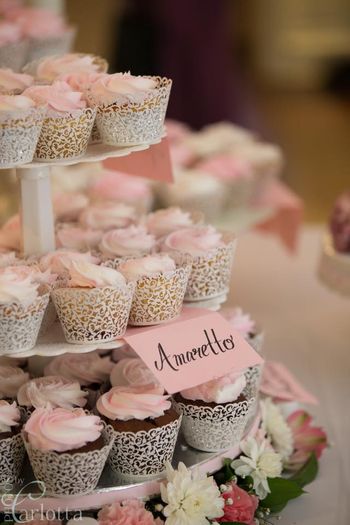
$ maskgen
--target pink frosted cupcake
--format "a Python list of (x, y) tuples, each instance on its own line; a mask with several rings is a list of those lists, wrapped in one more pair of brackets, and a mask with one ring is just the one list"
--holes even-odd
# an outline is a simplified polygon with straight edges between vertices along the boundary
[(15, 71), (20, 71), (22, 67), (27, 61), (28, 43), (23, 37), (22, 31), (18, 24), (5, 20), (0, 21), (0, 62), (2, 67), (6, 68), (10, 68)]
[(183, 257), (185, 255), (190, 256), (192, 260), (192, 269), (185, 297), (186, 301), (197, 301), (217, 297), (228, 292), (230, 280), (232, 263), (235, 249), (235, 241), (232, 235), (221, 233), (211, 226), (198, 226), (196, 227), (178, 230), (168, 235), (163, 242), (162, 247), (162, 251), (170, 253), (175, 258)]
[(8, 95), (17, 95), (22, 93), (25, 89), (29, 87), (34, 83), (34, 79), (31, 75), (16, 73), (10, 69), (0, 68), (0, 93)]
[(42, 408), (46, 407), (71, 409), (77, 407), (85, 407), (87, 400), (88, 392), (82, 390), (80, 384), (76, 381), (72, 381), (58, 375), (53, 376), (49, 376), (32, 379), (20, 387), (17, 394), (17, 400), (19, 405), (31, 409)]
[(158, 238), (161, 238), (177, 230), (185, 228), (192, 227), (196, 224), (202, 222), (204, 216), (200, 213), (192, 213), (182, 210), (176, 206), (164, 209), (160, 209), (150, 214), (146, 218), (145, 223), (148, 231)]
[(56, 81), (50, 86), (33, 86), (25, 90), (24, 94), (38, 103), (47, 104), (47, 113), (45, 118), (36, 150), (36, 159), (46, 161), (77, 158), (83, 155), (86, 150), (94, 121), (96, 112), (94, 109), (88, 108), (81, 92), (74, 92), (66, 82), (60, 81)]
[(11, 404), (2, 400), (0, 403), (0, 483), (15, 483), (19, 476), (22, 467), (25, 451), (20, 431), (21, 427), (21, 414), (15, 402)]
[(94, 201), (109, 201), (126, 203), (136, 208), (141, 213), (147, 212), (151, 209), (153, 201), (153, 197), (149, 182), (142, 178), (116, 171), (108, 170), (104, 170), (98, 180), (90, 187), (89, 194), (90, 198)]
[(29, 378), (29, 374), (24, 372), (21, 368), (11, 365), (0, 365), (0, 399), (11, 400), (16, 399), (18, 391), (22, 386), (28, 382)]
[(60, 192), (54, 194), (53, 201), (54, 213), (56, 221), (67, 222), (72, 222), (77, 220), (80, 213), (89, 205), (89, 200), (87, 196), (82, 193), (74, 192)]
[(127, 284), (123, 276), (117, 271), (113, 269), (99, 266), (85, 262), (71, 261), (68, 266), (69, 278), (68, 286), (57, 289), (52, 292), (52, 296), (67, 342), (76, 343), (94, 343), (98, 341), (108, 342), (123, 336), (127, 326), (131, 305), (134, 287), (133, 283)]
[(112, 428), (111, 433), (113, 437), (113, 445), (109, 459), (110, 464), (113, 470), (126, 479), (141, 479), (156, 476), (163, 472), (167, 461), (171, 461), (173, 455), (181, 420), (177, 413), (171, 407), (171, 403), (163, 388), (155, 385), (145, 386), (122, 386), (113, 388), (98, 399), (97, 406), (98, 411), (106, 420)]
[(245, 374), (233, 372), (222, 377), (180, 392), (174, 396), (174, 407), (178, 413), (182, 415), (182, 430), (187, 443), (194, 448), (205, 451), (214, 452), (224, 450), (239, 444), (243, 436), (249, 414), (249, 409), (254, 400), (247, 401), (243, 393), (246, 383)]
[(191, 269), (191, 265), (185, 260), (176, 265), (174, 260), (166, 254), (156, 254), (124, 261), (118, 267), (119, 271), (123, 274), (128, 281), (136, 283), (136, 286), (131, 309), (129, 321), (130, 324), (142, 326), (156, 324), (172, 320), (180, 314), (187, 285), (188, 279)]
[(163, 133), (164, 122), (171, 86), (171, 80), (165, 78), (133, 76), (128, 73), (117, 73), (112, 75), (108, 75), (92, 84), (88, 97), (91, 105), (98, 107), (96, 121), (103, 143), (116, 146), (133, 145), (152, 142), (160, 139)]
[(0, 166), (3, 168), (10, 168), (17, 165), (31, 162), (33, 158), (43, 124), (44, 112), (30, 97), (23, 95), (0, 95)]
[(32, 414), (26, 423), (22, 432), (24, 442), (35, 477), (45, 484), (47, 494), (57, 496), (65, 496), (89, 493), (94, 490), (101, 475), (112, 445), (111, 437), (105, 432), (101, 419), (97, 416), (87, 414), (80, 408), (70, 410), (62, 408), (38, 408)]
[(94, 251), (98, 249), (98, 246), (102, 238), (103, 234), (102, 230), (98, 230), (76, 226), (71, 226), (67, 224), (59, 227), (56, 234), (56, 242), (58, 247), (69, 250), (85, 251), (90, 250)]
[(156, 243), (156, 239), (152, 234), (148, 233), (145, 227), (132, 225), (127, 228), (125, 228), (107, 231), (103, 236), (99, 246), (101, 254), (105, 260), (109, 260), (112, 264), (112, 268), (121, 258), (138, 257), (151, 253), (151, 251), (155, 249)]
[(89, 228), (97, 230), (103, 230), (105, 231), (116, 228), (124, 228), (136, 223), (137, 219), (135, 208), (122, 203), (98, 203), (88, 207), (80, 214), (79, 219), (80, 224), (85, 228)]
[(99, 259), (88, 252), (84, 253), (80, 253), (66, 249), (58, 249), (45, 255), (40, 258), (39, 265), (40, 269), (44, 272), (50, 270), (50, 273), (57, 274), (59, 278), (65, 279), (68, 275), (68, 271), (67, 269), (71, 261), (85, 262), (93, 264), (97, 264), (99, 261)]
[(144, 386), (153, 384), (159, 386), (159, 383), (151, 371), (140, 358), (124, 358), (114, 365), (110, 375), (110, 382), (113, 387), (118, 386)]

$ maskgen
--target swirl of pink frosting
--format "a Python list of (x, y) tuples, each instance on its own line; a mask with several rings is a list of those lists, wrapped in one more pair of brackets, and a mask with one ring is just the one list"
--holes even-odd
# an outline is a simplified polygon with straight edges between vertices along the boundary
[(195, 256), (204, 256), (210, 251), (223, 246), (222, 234), (213, 227), (211, 226), (199, 226), (197, 227), (181, 229), (169, 234), (164, 241), (162, 249), (165, 251), (176, 251), (186, 253)]
[(62, 79), (62, 76), (75, 75), (85, 75), (90, 74), (95, 75), (100, 72), (100, 64), (97, 63), (93, 55), (76, 53), (70, 53), (59, 56), (59, 55), (46, 57), (40, 60), (36, 69), (36, 77), (41, 80), (52, 82), (58, 78)]
[(37, 39), (51, 38), (61, 36), (67, 31), (67, 27), (63, 18), (53, 11), (49, 9), (28, 7), (18, 7), (7, 12), (6, 15), (8, 19), (17, 23), (23, 32), (24, 36)]
[(142, 255), (150, 253), (155, 246), (156, 241), (154, 236), (148, 232), (143, 226), (136, 226), (132, 225), (127, 228), (121, 229), (111, 230), (103, 235), (100, 245), (100, 250), (103, 255), (107, 257), (118, 257), (125, 256)]
[(95, 101), (99, 104), (111, 104), (117, 101), (120, 103), (133, 102), (142, 102), (148, 97), (157, 86), (157, 82), (153, 79), (140, 76), (134, 76), (129, 73), (116, 73), (114, 74), (105, 76), (96, 82), (91, 87), (91, 93)]
[(22, 37), (22, 33), (21, 29), (17, 24), (6, 21), (2, 21), (0, 24), (0, 46), (13, 43), (20, 41)]
[(56, 81), (51, 85), (35, 85), (28, 88), (22, 94), (32, 99), (38, 104), (46, 104), (49, 111), (64, 113), (84, 109), (86, 106), (86, 101), (82, 98), (84, 93), (73, 91), (72, 89), (66, 82), (60, 81)]
[(70, 261), (67, 269), (70, 277), (69, 286), (71, 287), (98, 288), (106, 286), (111, 286), (115, 287), (124, 286), (126, 282), (122, 274), (116, 270), (82, 261)]
[(91, 187), (89, 193), (92, 199), (97, 200), (111, 201), (131, 203), (137, 203), (140, 199), (151, 200), (152, 194), (148, 182), (141, 178), (116, 171), (108, 170), (104, 170), (99, 178)]
[(136, 213), (134, 207), (121, 203), (97, 203), (86, 208), (79, 216), (79, 221), (82, 227), (100, 230), (107, 230), (115, 228), (124, 228), (136, 222)]
[(237, 307), (237, 308), (226, 309), (222, 311), (223, 316), (227, 319), (234, 329), (238, 331), (245, 339), (249, 339), (250, 334), (255, 333), (256, 329), (256, 324), (255, 322), (248, 313), (244, 313), (242, 309)]
[(44, 369), (45, 376), (58, 375), (72, 381), (78, 381), (81, 386), (89, 386), (95, 384), (101, 384), (109, 380), (110, 373), (114, 365), (108, 357), (102, 358), (97, 354), (93, 353), (87, 354), (64, 354), (53, 359)]
[(0, 112), (8, 112), (13, 113), (11, 112), (27, 111), (35, 106), (35, 102), (28, 96), (23, 94), (21, 95), (0, 95)]
[(181, 391), (182, 398), (195, 401), (197, 400), (209, 403), (213, 402), (216, 403), (223, 403), (234, 402), (240, 395), (243, 391), (246, 385), (246, 380), (243, 372), (232, 372), (217, 379), (212, 380), (192, 388)]
[(162, 237), (182, 228), (192, 227), (193, 223), (190, 212), (184, 211), (177, 207), (170, 207), (168, 208), (158, 210), (148, 215), (146, 219), (146, 225), (148, 230), (157, 237)]
[(58, 230), (56, 235), (57, 245), (63, 248), (68, 249), (83, 251), (88, 250), (92, 250), (97, 248), (102, 238), (103, 234), (103, 230), (88, 229), (80, 227), (66, 225)]
[(127, 421), (133, 419), (144, 420), (148, 418), (157, 418), (163, 415), (172, 406), (168, 395), (164, 395), (163, 387), (154, 385), (134, 386), (126, 386), (114, 387), (98, 399), (96, 407), (99, 413), (111, 420), (118, 420)]
[(33, 280), (31, 273), (17, 271), (17, 267), (0, 268), (0, 304), (4, 304), (19, 303), (26, 307), (33, 303), (38, 296), (38, 290), (39, 284)]
[[(18, 90), (22, 91), (30, 86), (34, 83), (34, 79), (31, 75), (16, 73), (10, 69), (2, 68), (0, 70), (0, 91), (9, 91)], [(1, 24), (0, 27), (1, 30)]]
[(20, 247), (21, 233), (21, 227), (19, 214), (16, 214), (8, 219), (5, 223), (0, 230), (0, 249), (8, 250), (9, 249), (19, 251)]
[(84, 93), (90, 89), (91, 85), (100, 79), (104, 77), (105, 73), (87, 72), (73, 72), (66, 74), (60, 74), (59, 79), (64, 81), (68, 83), (74, 91), (80, 91)]
[(41, 450), (62, 452), (77, 449), (84, 447), (87, 443), (96, 441), (101, 435), (103, 427), (100, 418), (97, 416), (85, 414), (84, 409), (78, 408), (72, 410), (61, 408), (37, 408), (32, 414), (24, 426), (28, 442), (36, 449)]
[(24, 384), (29, 380), (29, 374), (24, 372), (21, 368), (10, 366), (0, 366), (0, 399), (7, 398), (15, 398), (20, 387)]
[(129, 385), (134, 386), (143, 386), (153, 384), (159, 386), (159, 383), (149, 368), (144, 363), (140, 358), (123, 358), (113, 368), (111, 372), (110, 379), (111, 384), (113, 387), (118, 386), (125, 386)]
[(209, 173), (219, 179), (224, 180), (247, 179), (251, 179), (253, 174), (251, 165), (247, 161), (238, 158), (231, 154), (222, 154), (210, 158), (195, 166), (201, 171)]
[(55, 194), (53, 198), (53, 204), (55, 216), (57, 221), (75, 221), (78, 217), (82, 210), (89, 204), (89, 200), (87, 196), (82, 193), (72, 192), (61, 192)]
[(146, 276), (151, 277), (158, 275), (160, 273), (171, 272), (176, 270), (176, 264), (172, 258), (165, 254), (157, 254), (146, 256), (140, 258), (130, 259), (121, 263), (118, 268), (121, 273), (130, 281), (133, 281)]
[(13, 427), (18, 425), (20, 420), (20, 412), (15, 401), (11, 404), (3, 400), (0, 400), (0, 433), (5, 432), (10, 432)]
[(59, 407), (69, 409), (76, 407), (85, 407), (87, 392), (82, 391), (79, 382), (70, 380), (59, 376), (47, 376), (45, 377), (36, 378), (21, 386), (17, 394), (17, 398), (19, 405), (37, 408), (46, 407), (50, 407), (54, 408)]
[(69, 266), (69, 262), (72, 261), (87, 262), (93, 264), (97, 264), (100, 260), (96, 257), (91, 255), (89, 252), (85, 253), (80, 253), (72, 251), (65, 249), (60, 249), (53, 252), (49, 252), (49, 253), (41, 257), (39, 264), (40, 268), (44, 271), (50, 270), (55, 274), (61, 275), (67, 273), (67, 266)]

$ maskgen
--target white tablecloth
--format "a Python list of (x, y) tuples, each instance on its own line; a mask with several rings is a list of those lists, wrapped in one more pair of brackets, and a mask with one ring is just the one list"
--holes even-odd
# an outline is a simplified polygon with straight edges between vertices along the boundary
[(288, 255), (276, 238), (250, 233), (240, 237), (234, 268), (230, 303), (240, 305), (259, 321), (266, 331), (265, 356), (270, 359), (282, 361), (310, 391), (319, 398), (319, 406), (310, 408), (318, 423), (326, 428), (332, 447), (324, 453), (320, 463), (320, 471), (318, 479), (306, 488), (309, 493), (289, 504), (282, 514), (281, 525), (350, 525), (350, 413), (349, 409), (350, 393), (350, 300), (341, 297), (323, 287), (318, 281), (315, 273), (319, 252), (321, 228), (307, 227), (302, 234), (298, 256)]

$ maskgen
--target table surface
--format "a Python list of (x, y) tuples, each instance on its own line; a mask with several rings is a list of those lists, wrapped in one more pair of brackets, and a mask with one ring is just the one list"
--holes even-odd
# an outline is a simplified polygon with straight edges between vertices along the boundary
[(282, 514), (281, 525), (350, 525), (350, 424), (349, 409), (345, 407), (350, 396), (350, 301), (325, 288), (318, 282), (316, 274), (322, 231), (321, 227), (312, 226), (303, 228), (300, 240), (298, 254), (294, 256), (289, 255), (275, 237), (253, 233), (245, 234), (239, 241), (234, 267), (230, 299), (230, 305), (238, 305), (249, 312), (266, 330), (265, 358), (282, 361), (310, 391), (319, 398), (319, 407), (309, 407), (318, 424), (326, 428), (332, 447), (324, 453), (320, 463), (320, 472), (317, 480), (306, 488), (309, 493), (289, 504)]

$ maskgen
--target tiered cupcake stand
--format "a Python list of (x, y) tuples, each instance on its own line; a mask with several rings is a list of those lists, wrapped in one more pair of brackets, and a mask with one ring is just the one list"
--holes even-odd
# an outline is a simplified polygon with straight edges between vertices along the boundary
[[(55, 239), (50, 177), (50, 167), (71, 165), (83, 162), (97, 162), (110, 158), (130, 155), (134, 152), (145, 150), (158, 142), (128, 147), (113, 147), (102, 145), (90, 145), (85, 155), (77, 159), (63, 160), (52, 163), (34, 162), (16, 167), (17, 176), (20, 182), (22, 233), (22, 246), (25, 256), (41, 254), (55, 249)], [(41, 493), (39, 484), (30, 482), (34, 481), (29, 464), (24, 464), (22, 484), (5, 487), (6, 494), (0, 494), (0, 512), (6, 511), (13, 503), (17, 512), (38, 509), (38, 502), (44, 510), (57, 511), (62, 508), (69, 511), (95, 509), (112, 502), (136, 497), (143, 498), (158, 493), (162, 475), (155, 479), (126, 485), (106, 466), (97, 488), (92, 494), (54, 498)], [(31, 357), (38, 356), (51, 357), (65, 353), (84, 353), (99, 349), (115, 349), (125, 344), (123, 339), (108, 343), (83, 345), (73, 345), (66, 342), (58, 322), (55, 327), (39, 339), (37, 344), (32, 351), (11, 353), (11, 357)], [(214, 472), (222, 467), (222, 458), (227, 457), (233, 458), (239, 454), (239, 446), (219, 453), (200, 452), (187, 446), (180, 435), (174, 457), (174, 466), (181, 460), (189, 467), (196, 466), (204, 472)], [(222, 302), (226, 299), (226, 295), (208, 303), (199, 303), (196, 307), (208, 307), (215, 310), (219, 309)], [(259, 423), (259, 415), (257, 414), (246, 435), (255, 434)]]

